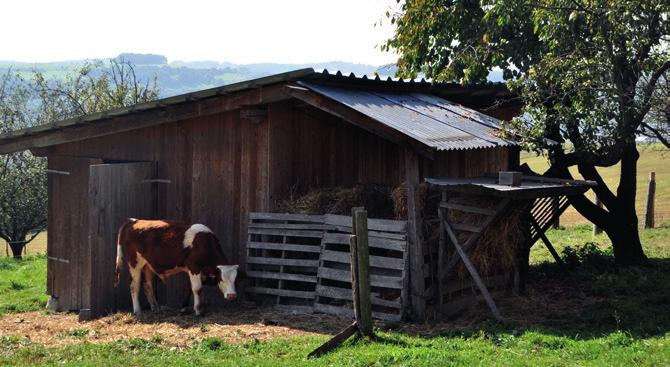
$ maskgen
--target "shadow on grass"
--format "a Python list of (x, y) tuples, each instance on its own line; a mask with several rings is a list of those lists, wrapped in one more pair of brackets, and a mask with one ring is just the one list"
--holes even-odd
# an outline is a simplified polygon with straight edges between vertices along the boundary
[(438, 330), (444, 324), (444, 332), (421, 333), (421, 329), (403, 328), (411, 334), (427, 336), (434, 335), (468, 337), (494, 335), (504, 333), (517, 334), (528, 331), (580, 340), (599, 338), (615, 332), (623, 332), (634, 338), (641, 338), (664, 335), (670, 331), (670, 258), (653, 258), (644, 266), (616, 269), (611, 256), (594, 256), (578, 264), (571, 264), (569, 271), (577, 282), (578, 288), (557, 264), (545, 263), (531, 267), (526, 295), (499, 297), (496, 301), (505, 320), (501, 323), (493, 320), (487, 307), (482, 303), (453, 319), (448, 323), (432, 325), (433, 330)]

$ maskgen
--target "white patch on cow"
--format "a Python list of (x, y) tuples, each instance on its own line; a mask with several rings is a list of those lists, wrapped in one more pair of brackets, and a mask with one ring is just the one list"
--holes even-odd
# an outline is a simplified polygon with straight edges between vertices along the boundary
[(229, 300), (234, 300), (237, 295), (235, 287), (235, 282), (239, 265), (221, 265), (217, 267), (221, 274), (221, 280), (218, 285), (225, 298)]
[(193, 241), (198, 233), (213, 233), (208, 227), (202, 224), (193, 224), (185, 233), (183, 243), (183, 248), (193, 247)]
[(197, 316), (201, 315), (200, 296), (200, 291), (202, 287), (202, 278), (201, 274), (195, 274), (188, 272), (194, 299), (194, 311)]
[(140, 285), (141, 287), (142, 269), (147, 263), (146, 259), (138, 252), (136, 255), (137, 257), (137, 262), (134, 268), (129, 264), (129, 271), (131, 279), (131, 283), (130, 288), (131, 292), (131, 296), (133, 304), (133, 312), (137, 315), (141, 315), (141, 307), (139, 297)]

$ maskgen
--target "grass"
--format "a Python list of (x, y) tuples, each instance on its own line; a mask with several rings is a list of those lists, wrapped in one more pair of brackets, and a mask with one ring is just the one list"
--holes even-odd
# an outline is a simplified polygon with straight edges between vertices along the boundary
[[(657, 223), (670, 223), (670, 206), (666, 205), (670, 202), (670, 165), (665, 161), (670, 158), (670, 150), (659, 144), (641, 144), (637, 147), (640, 152), (640, 157), (638, 164), (636, 207), (640, 223), (643, 223), (648, 183), (649, 172), (656, 171), (656, 199), (655, 218)], [(546, 157), (523, 152), (521, 156), (521, 162), (526, 163), (536, 172), (542, 173), (549, 167)], [(611, 167), (597, 169), (610, 189), (616, 193), (619, 175), (619, 164)], [(565, 225), (571, 225), (589, 222), (571, 207), (561, 216), (561, 223)], [(575, 178), (582, 179), (576, 167), (571, 167), (570, 171)], [(593, 194), (589, 193), (590, 199), (595, 200)]]
[(0, 316), (8, 312), (21, 312), (38, 310), (43, 309), (48, 298), (45, 293), (46, 289), (46, 255), (29, 255), (22, 261), (17, 261), (12, 258), (0, 257)]
[[(94, 344), (84, 341), (89, 329), (75, 329), (65, 336), (75, 344), (61, 347), (46, 347), (33, 343), (25, 335), (9, 335), (0, 339), (0, 366), (48, 365), (95, 366), (139, 365), (148, 366), (232, 365), (236, 366), (313, 365), (343, 365), (352, 366), (389, 365), (414, 366), (459, 365), (530, 366), (539, 365), (620, 366), (637, 365), (646, 366), (667, 365), (670, 360), (670, 250), (670, 227), (642, 231), (642, 240), (651, 262), (646, 268), (614, 269), (606, 235), (592, 236), (588, 224), (566, 229), (550, 230), (549, 236), (571, 268), (572, 273), (588, 297), (597, 297), (598, 302), (579, 308), (565, 309), (555, 318), (568, 321), (559, 324), (543, 323), (527, 326), (485, 321), (465, 330), (453, 331), (446, 327), (429, 336), (413, 335), (398, 332), (377, 330), (378, 341), (352, 340), (333, 352), (315, 360), (306, 360), (305, 356), (329, 337), (325, 336), (303, 337), (231, 344), (215, 337), (195, 340), (190, 348), (181, 350), (166, 346), (162, 337), (124, 340), (103, 344)], [(0, 261), (0, 301), (5, 312), (40, 309), (44, 306), (45, 256), (32, 256), (21, 263), (7, 258)], [(532, 249), (532, 279), (538, 283), (554, 281), (564, 277), (540, 243)], [(554, 295), (550, 302), (560, 302), (561, 295)]]

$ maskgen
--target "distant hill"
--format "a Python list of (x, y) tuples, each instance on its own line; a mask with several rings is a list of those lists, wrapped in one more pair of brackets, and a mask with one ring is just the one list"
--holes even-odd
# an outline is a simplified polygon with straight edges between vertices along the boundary
[[(156, 78), (161, 92), (161, 97), (166, 97), (233, 83), (302, 68), (312, 67), (316, 69), (327, 69), (331, 71), (341, 71), (346, 74), (353, 73), (360, 75), (366, 74), (371, 75), (377, 71), (378, 66), (337, 61), (309, 64), (289, 64), (271, 63), (237, 64), (227, 62), (207, 61), (173, 61), (169, 62), (165, 56), (152, 54), (122, 53), (114, 59), (128, 61), (134, 65), (137, 76), (145, 80)], [(42, 72), (48, 78), (63, 78), (88, 60), (72, 60), (68, 61), (43, 63), (30, 63), (11, 61), (0, 61), (0, 74), (10, 69), (27, 77), (35, 70)]]
[[(114, 59), (131, 62), (134, 66), (137, 76), (143, 80), (151, 80), (156, 77), (162, 97), (166, 97), (229, 84), (302, 68), (326, 69), (332, 72), (339, 71), (346, 75), (353, 73), (357, 75), (367, 75), (394, 76), (397, 70), (396, 64), (377, 66), (339, 61), (305, 64), (260, 63), (246, 64), (239, 64), (206, 60), (200, 61), (169, 61), (164, 55), (131, 53), (122, 53)], [(74, 71), (87, 60), (73, 60), (69, 61), (42, 63), (30, 63), (11, 61), (0, 61), (0, 74), (10, 69), (27, 77), (35, 70), (42, 72), (48, 78), (63, 78)], [(489, 76), (489, 80), (495, 82), (503, 81), (501, 70), (493, 70)]]

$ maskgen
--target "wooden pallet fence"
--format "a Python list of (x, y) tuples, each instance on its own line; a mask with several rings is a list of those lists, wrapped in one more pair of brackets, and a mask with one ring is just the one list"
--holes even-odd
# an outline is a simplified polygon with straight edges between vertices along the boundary
[[(407, 253), (406, 222), (374, 219), (368, 219), (368, 229), (370, 254), (369, 258), (372, 314), (373, 318), (384, 320), (399, 321), (402, 316), (406, 289), (404, 283), (407, 266)], [(337, 315), (353, 317), (354, 313), (353, 308), (351, 277), (351, 259), (349, 241), (351, 233), (351, 217), (335, 215), (325, 215), (325, 223), (337, 228), (326, 233), (322, 240), (321, 256), (317, 278), (316, 297), (314, 307), (316, 311)]]
[[(248, 285), (245, 290), (253, 300), (275, 304), (282, 308), (297, 312), (307, 312), (316, 311), (334, 315), (353, 316), (349, 240), (352, 233), (352, 217), (339, 215), (312, 215), (265, 213), (250, 213), (247, 248), (247, 271)], [(407, 297), (405, 283), (407, 271), (407, 246), (406, 221), (368, 219), (369, 232), (372, 317), (384, 320), (400, 320)]]
[(316, 286), (322, 238), (327, 227), (322, 216), (269, 213), (251, 213), (248, 228), (247, 257), (246, 273), (249, 282), (246, 291), (253, 299), (262, 303), (271, 303), (294, 312), (312, 312)]

